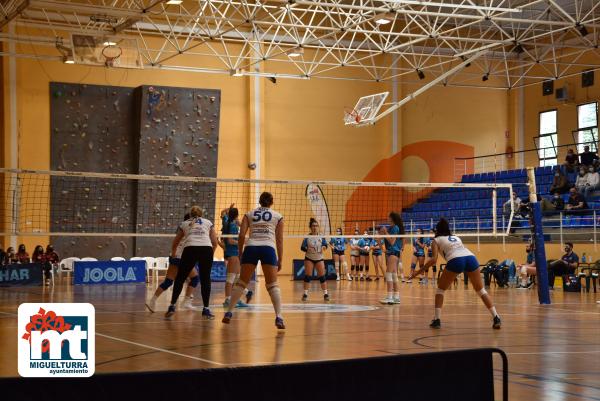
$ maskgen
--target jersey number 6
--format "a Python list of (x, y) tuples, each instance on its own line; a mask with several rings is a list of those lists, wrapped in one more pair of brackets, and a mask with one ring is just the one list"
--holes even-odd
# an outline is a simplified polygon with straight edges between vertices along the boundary
[(268, 211), (264, 211), (262, 212), (258, 210), (253, 213), (253, 221), (256, 222), (262, 220), (266, 222), (270, 221), (272, 218), (272, 213)]

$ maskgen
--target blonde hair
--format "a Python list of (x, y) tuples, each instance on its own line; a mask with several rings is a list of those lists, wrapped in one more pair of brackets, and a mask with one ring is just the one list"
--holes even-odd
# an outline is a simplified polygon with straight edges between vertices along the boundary
[(201, 217), (203, 216), (203, 211), (201, 207), (197, 206), (192, 206), (190, 211), (190, 215), (192, 218)]

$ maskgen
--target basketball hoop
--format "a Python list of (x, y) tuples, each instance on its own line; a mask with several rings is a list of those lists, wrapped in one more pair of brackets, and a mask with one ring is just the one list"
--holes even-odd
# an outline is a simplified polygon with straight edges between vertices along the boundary
[(350, 108), (345, 108), (344, 113), (344, 122), (347, 124), (358, 124), (360, 123), (362, 118), (361, 117), (359, 113), (354, 109)]
[(122, 48), (116, 45), (106, 45), (102, 50), (102, 55), (105, 59), (105, 66), (108, 67), (114, 67), (116, 61), (122, 54)]

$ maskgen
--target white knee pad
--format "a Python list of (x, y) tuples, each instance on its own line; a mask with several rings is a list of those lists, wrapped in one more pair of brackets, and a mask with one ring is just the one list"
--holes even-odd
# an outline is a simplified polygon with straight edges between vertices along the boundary
[(441, 295), (443, 296), (445, 292), (445, 290), (440, 288), (437, 288), (436, 293), (436, 295)]
[(237, 274), (235, 273), (227, 273), (226, 278), (226, 282), (230, 284), (234, 284), (235, 280), (236, 280)]
[(480, 297), (482, 297), (487, 294), (487, 290), (486, 292), (485, 288), (483, 288), (477, 292)]
[(527, 268), (524, 266), (522, 266), (520, 272), (522, 275), (526, 275), (527, 273)]
[(338, 270), (339, 270), (340, 264), (339, 262), (335, 262), (334, 265), (335, 265), (335, 269)]
[(388, 282), (393, 282), (393, 273), (390, 272), (386, 272), (385, 275), (385, 281)]
[(398, 281), (398, 274), (395, 272), (393, 272), (391, 273), (392, 277), (392, 281), (393, 283), (397, 283)]

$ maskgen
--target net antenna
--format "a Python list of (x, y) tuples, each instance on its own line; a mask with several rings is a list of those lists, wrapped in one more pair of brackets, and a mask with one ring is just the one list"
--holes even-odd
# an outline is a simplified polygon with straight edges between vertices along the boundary
[(468, 57), (457, 55), (456, 57), (462, 61), (459, 64), (442, 74), (407, 96), (398, 102), (394, 103), (382, 113), (377, 114), (384, 102), (389, 92), (387, 92), (361, 97), (354, 108), (349, 113), (346, 109), (344, 119), (345, 125), (352, 125), (358, 127), (369, 125), (373, 125), (378, 121), (401, 107), (410, 101), (439, 83), (444, 81), (489, 51), (489, 49), (485, 49), (474, 53)]

